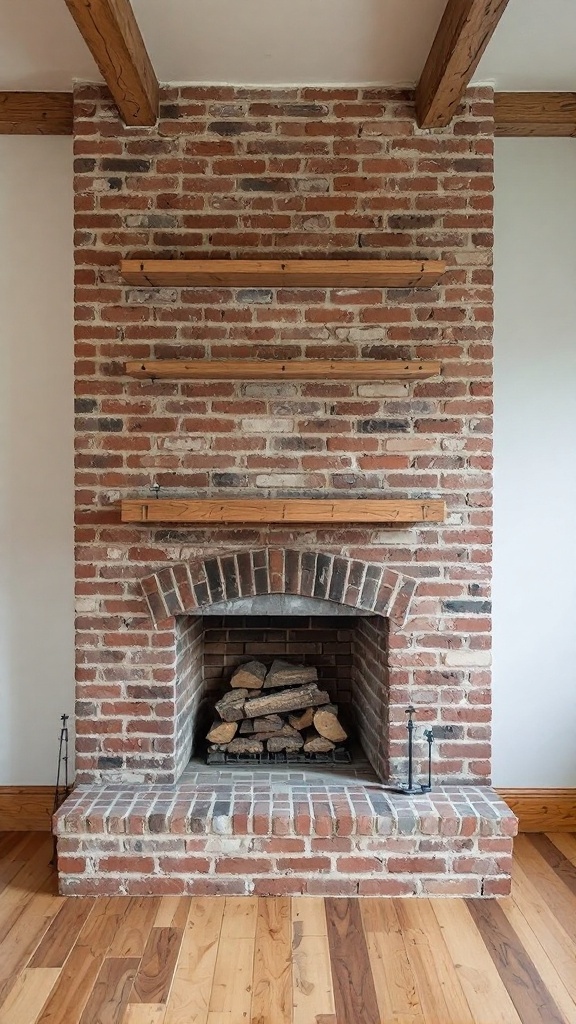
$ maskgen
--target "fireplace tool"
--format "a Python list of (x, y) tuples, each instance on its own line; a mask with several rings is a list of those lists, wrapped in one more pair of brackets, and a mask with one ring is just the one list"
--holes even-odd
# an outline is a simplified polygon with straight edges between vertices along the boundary
[[(67, 723), (69, 715), (64, 714), (60, 716), (62, 724), (60, 733), (59, 742), (57, 777), (54, 795), (53, 808), (53, 815), (69, 795), (71, 790), (68, 777), (69, 747), (69, 739)], [(54, 835), (53, 844), (53, 864), (56, 860), (56, 838)]]
[(427, 783), (414, 784), (413, 771), (413, 755), (414, 731), (415, 727), (413, 717), (415, 714), (415, 707), (409, 706), (405, 712), (408, 717), (407, 725), (408, 737), (408, 778), (406, 787), (400, 787), (395, 791), (408, 795), (430, 792), (432, 788), (432, 746), (434, 738), (432, 729), (425, 730), (424, 735), (428, 745), (428, 776)]
[(428, 744), (428, 781), (426, 786), (422, 786), (423, 791), (427, 791), (430, 792), (432, 788), (432, 746), (434, 739), (433, 729), (424, 730), (424, 736)]

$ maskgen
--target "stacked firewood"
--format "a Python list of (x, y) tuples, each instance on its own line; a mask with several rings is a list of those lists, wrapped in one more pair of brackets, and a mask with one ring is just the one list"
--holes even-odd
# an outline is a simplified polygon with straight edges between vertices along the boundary
[(337, 707), (331, 703), (329, 694), (318, 687), (318, 674), (316, 668), (275, 660), (269, 669), (258, 661), (251, 661), (237, 668), (230, 681), (230, 688), (215, 705), (220, 720), (215, 721), (207, 734), (209, 754), (223, 753), (253, 755), (285, 753), (327, 754), (347, 739), (347, 734), (339, 720)]

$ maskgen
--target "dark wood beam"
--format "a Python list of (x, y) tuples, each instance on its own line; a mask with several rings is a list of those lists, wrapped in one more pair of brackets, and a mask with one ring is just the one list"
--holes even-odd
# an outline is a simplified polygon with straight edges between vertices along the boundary
[(503, 92), (495, 94), (495, 135), (501, 137), (576, 137), (576, 92), (525, 92), (519, 93)]
[(65, 0), (70, 11), (89, 49), (92, 54), (126, 124), (148, 126), (154, 125), (158, 117), (159, 85), (129, 0)]
[(418, 126), (425, 128), (445, 127), (449, 124), (463, 97), (467, 87), (507, 5), (509, 0), (448, 0), (439, 28), (416, 90), (416, 111)]
[(73, 130), (73, 93), (49, 92), (18, 92), (0, 91), (0, 134), (37, 135), (71, 135)]

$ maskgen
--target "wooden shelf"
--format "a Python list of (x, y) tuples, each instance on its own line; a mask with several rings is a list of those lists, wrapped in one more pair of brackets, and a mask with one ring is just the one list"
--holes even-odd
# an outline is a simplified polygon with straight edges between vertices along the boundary
[(221, 500), (155, 499), (125, 499), (121, 503), (121, 522), (236, 523), (289, 523), (294, 524), (337, 523), (444, 522), (446, 514), (445, 502), (441, 500), (416, 499), (406, 500), (374, 499), (237, 499)]
[(130, 285), (160, 287), (167, 286), (268, 287), (381, 288), (390, 287), (397, 288), (428, 287), (436, 284), (447, 268), (445, 262), (433, 260), (305, 260), (123, 260), (121, 264), (122, 277)]
[(438, 375), (441, 371), (441, 363), (437, 361), (344, 360), (340, 361), (318, 360), (296, 361), (271, 360), (267, 361), (245, 360), (167, 360), (133, 361), (125, 363), (126, 375), (142, 379), (185, 380), (281, 380), (402, 380), (423, 379)]

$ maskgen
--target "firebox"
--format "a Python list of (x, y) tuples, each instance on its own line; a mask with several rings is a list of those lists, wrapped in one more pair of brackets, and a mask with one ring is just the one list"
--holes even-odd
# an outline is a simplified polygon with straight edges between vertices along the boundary
[[(183, 688), (190, 692), (190, 748), (194, 763), (206, 760), (208, 732), (217, 714), (215, 707), (239, 667), (253, 662), (269, 669), (276, 664), (282, 663), (311, 670), (303, 679), (317, 677), (317, 688), (337, 711), (346, 733), (346, 741), (308, 758), (301, 748), (292, 752), (281, 749), (275, 758), (265, 757), (265, 763), (347, 763), (352, 759), (367, 758), (380, 780), (388, 778), (388, 708), (387, 619), (372, 615), (352, 613), (345, 608), (338, 614), (334, 605), (316, 599), (291, 596), (270, 595), (258, 599), (259, 614), (245, 614), (247, 601), (228, 602), (224, 614), (211, 614), (178, 619), (177, 672)], [(217, 757), (218, 750), (211, 751), (210, 763), (261, 763), (257, 741), (254, 756)], [(231, 736), (249, 735), (250, 701), (247, 714), (237, 713), (241, 723), (230, 722)], [(291, 715), (293, 725), (299, 717), (306, 724), (304, 704)], [(274, 691), (264, 689), (269, 701)]]

